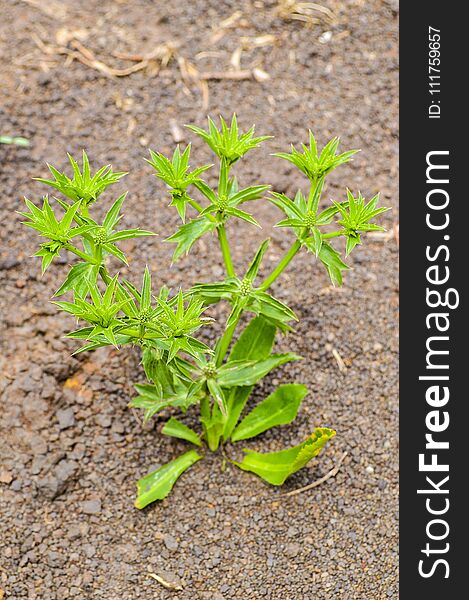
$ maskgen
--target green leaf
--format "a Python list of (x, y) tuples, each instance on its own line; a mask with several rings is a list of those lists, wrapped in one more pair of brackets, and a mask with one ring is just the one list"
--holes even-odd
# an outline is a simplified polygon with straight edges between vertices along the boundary
[(216, 205), (217, 203), (217, 197), (214, 191), (202, 180), (197, 180), (194, 185), (197, 189), (211, 202), (209, 203)]
[(154, 501), (163, 499), (169, 494), (178, 478), (189, 468), (195, 463), (202, 458), (195, 450), (191, 450), (156, 470), (137, 482), (137, 498), (135, 502), (136, 508), (142, 509)]
[(161, 352), (152, 348), (144, 348), (142, 355), (142, 364), (146, 375), (149, 380), (155, 383), (157, 380), (163, 389), (173, 389), (173, 379), (170, 370), (165, 361), (161, 359)]
[(144, 367), (147, 374), (154, 382), (154, 384), (135, 384), (135, 388), (139, 395), (130, 402), (129, 406), (144, 409), (144, 422), (146, 422), (154, 415), (163, 409), (169, 406), (181, 408), (184, 412), (190, 404), (198, 401), (197, 395), (188, 398), (188, 390), (186, 386), (174, 372), (171, 365), (167, 365), (165, 360), (160, 360), (154, 355), (152, 359), (147, 353), (144, 357)]
[(239, 218), (249, 223), (261, 228), (260, 224), (256, 220), (253, 216), (246, 212), (236, 208), (229, 207), (224, 210), (225, 214)]
[(188, 254), (194, 243), (204, 234), (215, 229), (216, 223), (204, 217), (200, 217), (180, 226), (177, 232), (166, 239), (165, 241), (178, 243), (173, 255), (173, 261), (177, 260), (184, 254)]
[(260, 360), (269, 356), (272, 348), (275, 336), (275, 327), (270, 324), (262, 317), (256, 317), (245, 327), (232, 349), (229, 358), (230, 361), (248, 360)]
[(234, 114), (229, 128), (224, 119), (220, 117), (221, 128), (219, 130), (212, 119), (208, 117), (209, 132), (195, 126), (186, 126), (192, 131), (204, 140), (212, 150), (220, 159), (224, 159), (229, 167), (251, 149), (256, 147), (265, 140), (270, 138), (270, 136), (253, 137), (255, 129), (253, 125), (246, 133), (239, 133), (236, 116)]
[[(276, 328), (262, 317), (255, 317), (245, 328), (234, 345), (231, 352), (229, 359), (234, 361), (242, 359), (253, 360), (260, 360), (266, 358), (270, 355), (275, 338)], [(223, 437), (225, 441), (229, 438), (250, 395), (253, 386), (240, 386), (230, 389), (227, 401), (228, 415), (223, 432)]]
[(99, 269), (99, 265), (94, 265), (87, 262), (83, 262), (72, 266), (65, 280), (57, 291), (55, 292), (54, 296), (60, 296), (67, 292), (72, 290), (77, 293), (80, 297), (84, 297), (87, 294), (90, 283), (95, 285)]
[(191, 184), (195, 184), (199, 181), (199, 176), (212, 165), (208, 165), (198, 168), (191, 172), (189, 170), (189, 161), (191, 148), (189, 144), (181, 155), (179, 144), (176, 148), (173, 154), (172, 160), (170, 160), (160, 153), (150, 150), (150, 160), (145, 159), (156, 171), (155, 175), (162, 180), (168, 185), (172, 200), (171, 205), (176, 206), (179, 214), (184, 222), (186, 208), (186, 204), (189, 200), (186, 190)]
[(263, 360), (257, 361), (229, 361), (219, 369), (219, 374), (217, 380), (220, 386), (225, 387), (229, 387), (247, 385), (253, 385), (273, 369), (287, 362), (301, 359), (301, 357), (293, 353), (287, 353), (283, 354), (275, 354)]
[(207, 386), (212, 396), (215, 400), (223, 416), (226, 417), (227, 413), (226, 401), (224, 393), (219, 383), (213, 379), (207, 379)]
[(304, 216), (303, 211), (295, 204), (296, 203), (284, 194), (275, 192), (271, 192), (271, 197), (269, 197), (270, 202), (271, 202), (281, 210), (285, 212), (290, 217), (298, 219), (302, 221)]
[(304, 144), (302, 144), (303, 153), (299, 152), (292, 144), (291, 149), (291, 153), (277, 153), (273, 155), (292, 163), (309, 178), (312, 182), (316, 182), (319, 178), (324, 176), (343, 163), (348, 162), (351, 158), (359, 150), (352, 150), (336, 155), (339, 143), (339, 138), (335, 137), (330, 140), (323, 149), (321, 153), (318, 153), (316, 141), (311, 131), (309, 133), (309, 148)]
[(267, 430), (278, 425), (288, 424), (294, 420), (297, 414), (300, 404), (307, 393), (307, 389), (304, 385), (296, 384), (286, 384), (278, 387), (276, 391), (271, 394), (253, 409), (241, 422), (234, 431), (231, 437), (232, 441), (238, 441), (254, 437)]
[(127, 191), (115, 201), (107, 213), (103, 222), (103, 227), (108, 231), (112, 231), (123, 215), (119, 215), (120, 211), (125, 200), (127, 195)]
[(68, 156), (73, 172), (73, 179), (70, 179), (65, 173), (61, 173), (51, 165), (47, 164), (49, 169), (54, 178), (50, 180), (42, 178), (35, 178), (35, 180), (50, 186), (75, 202), (80, 201), (80, 207), (89, 205), (96, 200), (101, 193), (109, 186), (119, 181), (126, 173), (122, 172), (114, 173), (110, 165), (103, 166), (91, 177), (88, 157), (84, 151), (82, 153), (82, 173), (77, 162), (69, 153)]
[(356, 245), (361, 244), (361, 238), (359, 234), (354, 234), (356, 235), (348, 235), (346, 241), (346, 255), (348, 256), (352, 251), (355, 247)]
[(322, 246), (323, 241), (321, 233), (317, 227), (313, 227), (311, 231), (312, 235), (304, 240), (304, 241), (308, 248), (310, 250), (317, 256), (318, 256)]
[(298, 319), (293, 311), (288, 306), (266, 293), (266, 292), (255, 290), (252, 296), (253, 298), (253, 302), (251, 307), (254, 311), (263, 316), (275, 325), (283, 330), (289, 330), (288, 322), (293, 320), (298, 322)]
[(140, 237), (157, 235), (150, 231), (143, 230), (137, 229), (132, 229), (130, 230), (124, 230), (116, 232), (111, 235), (107, 238), (107, 242), (113, 242)]
[(269, 185), (258, 185), (245, 188), (229, 196), (229, 202), (230, 206), (236, 206), (240, 204), (245, 202), (250, 201), (261, 198), (262, 196), (270, 187)]
[(318, 257), (327, 269), (331, 281), (334, 285), (341, 286), (343, 281), (342, 272), (351, 268), (342, 261), (340, 253), (335, 250), (329, 243), (323, 241)]
[(270, 240), (266, 238), (261, 244), (256, 253), (254, 258), (251, 263), (245, 275), (245, 278), (253, 281), (257, 275), (264, 255), (268, 247)]
[(282, 485), (288, 477), (302, 468), (313, 458), (318, 455), (326, 442), (336, 434), (334, 430), (327, 428), (316, 428), (312, 434), (302, 443), (294, 447), (277, 452), (267, 453), (260, 453), (244, 449), (245, 456), (242, 462), (235, 464), (243, 470), (252, 472), (273, 485)]
[(190, 428), (176, 419), (171, 417), (165, 425), (162, 430), (163, 434), (185, 440), (190, 442), (198, 446), (202, 446), (200, 438), (195, 431)]

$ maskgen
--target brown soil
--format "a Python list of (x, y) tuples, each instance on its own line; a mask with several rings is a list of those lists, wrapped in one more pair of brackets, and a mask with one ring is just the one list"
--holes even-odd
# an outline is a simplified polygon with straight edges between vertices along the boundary
[[(187, 286), (200, 278), (217, 279), (222, 275), (217, 247), (207, 238), (187, 258), (170, 267), (171, 248), (160, 240), (175, 229), (178, 219), (143, 159), (148, 147), (168, 153), (174, 145), (173, 124), (195, 123), (203, 126), (206, 114), (229, 116), (235, 110), (243, 127), (256, 122), (258, 131), (276, 137), (236, 168), (242, 182), (272, 183), (277, 191), (292, 193), (305, 181), (270, 153), (304, 140), (309, 126), (323, 144), (331, 135), (341, 134), (343, 147), (364, 149), (354, 162), (334, 172), (326, 193), (340, 199), (346, 186), (369, 195), (381, 189), (383, 204), (397, 207), (397, 3), (385, 0), (326, 2), (337, 18), (331, 24), (324, 13), (315, 25), (279, 17), (276, 1), (196, 0), (188, 3), (141, 0), (62, 1), (4, 0), (0, 2), (1, 79), (0, 133), (30, 137), (31, 148), (0, 147), (2, 247), (0, 259), (0, 302), (5, 325), (1, 355), (0, 468), (0, 513), (3, 520), (0, 557), (0, 597), (53, 599), (237, 598), (374, 600), (397, 597), (398, 423), (397, 376), (397, 247), (395, 238), (371, 239), (355, 251), (343, 290), (333, 290), (312, 255), (300, 255), (274, 291), (301, 316), (296, 335), (279, 340), (280, 347), (301, 353), (306, 360), (280, 369), (258, 389), (260, 399), (280, 380), (304, 382), (311, 390), (294, 424), (269, 432), (252, 442), (252, 447), (271, 449), (300, 442), (316, 425), (333, 426), (339, 433), (322, 456), (280, 490), (270, 488), (255, 477), (229, 467), (222, 473), (218, 455), (202, 461), (182, 477), (169, 498), (140, 512), (132, 507), (136, 479), (181, 452), (185, 444), (159, 435), (161, 420), (142, 430), (138, 415), (125, 407), (132, 395), (131, 383), (143, 379), (136, 353), (106, 350), (71, 358), (75, 345), (61, 337), (74, 323), (47, 302), (64, 273), (64, 265), (54, 264), (41, 279), (38, 259), (30, 259), (38, 239), (18, 223), (22, 195), (38, 201), (44, 190), (29, 178), (46, 174), (45, 161), (65, 168), (65, 151), (75, 154), (86, 147), (95, 165), (111, 162), (116, 169), (131, 172), (119, 188), (130, 190), (125, 225), (152, 228), (162, 236), (126, 245), (135, 281), (148, 261), (158, 282)], [(233, 257), (240, 268), (265, 234), (273, 236), (267, 267), (272, 267), (292, 240), (288, 231), (270, 228), (279, 216), (268, 203), (258, 203), (255, 216), (266, 224), (262, 233), (242, 223), (228, 232), (238, 245)], [(113, 79), (97, 69), (92, 56), (115, 70), (138, 64), (115, 56), (115, 52), (146, 55), (167, 42), (177, 46), (175, 57), (157, 73), (156, 62), (128, 76)], [(242, 70), (262, 69), (270, 78), (209, 80), (206, 88), (190, 77), (191, 65), (201, 73), (230, 71), (230, 59), (242, 42), (246, 38), (240, 64)], [(334, 466), (345, 451), (349, 452), (337, 476), (312, 490), (287, 499), (280, 494), (316, 480)], [(149, 572), (183, 582), (183, 591), (168, 591)], [(191, 133), (183, 132), (185, 141), (194, 141), (194, 164), (210, 158)], [(346, 374), (340, 371), (331, 350), (337, 349), (347, 366)], [(383, 219), (390, 231), (397, 220), (396, 208)], [(254, 48), (252, 38), (260, 37), (263, 44)], [(57, 47), (67, 47), (68, 54), (57, 54)]]

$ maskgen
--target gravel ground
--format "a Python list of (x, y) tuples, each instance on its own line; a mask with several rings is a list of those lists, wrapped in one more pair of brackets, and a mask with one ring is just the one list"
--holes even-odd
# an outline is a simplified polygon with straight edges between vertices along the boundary
[[(306, 360), (277, 370), (257, 391), (260, 399), (280, 382), (303, 381), (311, 390), (294, 424), (266, 433), (250, 445), (271, 450), (302, 441), (314, 426), (332, 426), (339, 432), (321, 457), (295, 476), (280, 490), (271, 488), (253, 476), (230, 467), (221, 472), (219, 455), (209, 456), (184, 475), (168, 499), (141, 512), (132, 507), (136, 479), (183, 450), (184, 443), (158, 435), (162, 420), (142, 430), (138, 415), (125, 407), (132, 395), (131, 383), (144, 379), (135, 353), (106, 350), (71, 358), (75, 345), (61, 337), (74, 323), (47, 302), (65, 271), (56, 263), (41, 278), (38, 261), (27, 258), (37, 249), (34, 237), (17, 223), (23, 194), (37, 201), (44, 190), (29, 178), (45, 174), (45, 161), (65, 168), (65, 150), (76, 154), (85, 146), (95, 164), (108, 162), (131, 173), (114, 193), (130, 189), (125, 225), (146, 226), (164, 235), (175, 230), (178, 217), (167, 207), (162, 188), (141, 159), (149, 146), (167, 153), (173, 147), (174, 124), (204, 124), (205, 115), (237, 112), (242, 126), (255, 122), (259, 131), (276, 137), (236, 169), (243, 183), (272, 183), (276, 190), (292, 194), (304, 181), (290, 167), (268, 154), (304, 140), (310, 126), (322, 143), (339, 133), (344, 146), (364, 149), (354, 162), (334, 172), (326, 193), (338, 199), (346, 186), (369, 195), (381, 189), (383, 204), (395, 208), (383, 218), (390, 231), (397, 220), (397, 15), (395, 2), (352, 0), (322, 4), (336, 13), (332, 24), (324, 13), (315, 25), (279, 17), (277, 1), (200, 0), (170, 3), (140, 0), (66, 2), (0, 1), (1, 134), (29, 136), (33, 144), (28, 149), (0, 146), (1, 213), (0, 304), (2, 315), (0, 450), (0, 510), (2, 529), (0, 560), (0, 597), (42, 599), (237, 598), (375, 600), (398, 597), (398, 551), (397, 240), (370, 240), (354, 252), (343, 290), (331, 289), (323, 271), (307, 254), (298, 257), (274, 291), (301, 316), (297, 335), (280, 339), (279, 348), (301, 353)], [(158, 238), (126, 244), (137, 280), (147, 260), (158, 282), (186, 286), (201, 278), (218, 279), (222, 274), (215, 242), (205, 238), (190, 257), (170, 267), (171, 248)], [(115, 52), (148, 54), (160, 43), (176, 43), (178, 56), (156, 75), (154, 65), (125, 77), (110, 78), (70, 56), (71, 35), (103, 62), (119, 69), (135, 63), (114, 56)], [(270, 229), (279, 215), (266, 203), (258, 203), (254, 214), (266, 224), (262, 233), (243, 223), (228, 232), (237, 245), (233, 260), (238, 267), (267, 232), (273, 237), (266, 267), (272, 267), (291, 242), (288, 231)], [(234, 52), (242, 46), (241, 69), (259, 68), (271, 77), (259, 80), (209, 80), (206, 90), (180, 73), (192, 65), (200, 72), (227, 71)], [(288, 498), (281, 495), (325, 475), (348, 452), (337, 476), (307, 492)], [(185, 141), (194, 141), (194, 161), (201, 164), (210, 157), (193, 136), (184, 132)], [(180, 583), (183, 591), (165, 590), (149, 573)], [(348, 369), (341, 373), (332, 351), (339, 351)], [(269, 35), (264, 44), (253, 48), (252, 38)], [(69, 47), (69, 55), (57, 54), (57, 45)]]

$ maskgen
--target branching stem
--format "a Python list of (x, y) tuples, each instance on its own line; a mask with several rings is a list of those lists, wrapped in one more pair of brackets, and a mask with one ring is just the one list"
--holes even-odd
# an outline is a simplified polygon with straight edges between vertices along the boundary
[(280, 261), (277, 266), (272, 272), (265, 280), (260, 287), (260, 289), (264, 290), (268, 289), (273, 282), (278, 278), (298, 252), (301, 248), (301, 242), (297, 239)]

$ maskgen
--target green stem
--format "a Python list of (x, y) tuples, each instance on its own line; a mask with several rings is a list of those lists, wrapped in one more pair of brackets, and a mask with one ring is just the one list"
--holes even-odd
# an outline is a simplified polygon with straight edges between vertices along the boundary
[(231, 257), (229, 245), (226, 234), (226, 230), (224, 224), (220, 224), (217, 229), (220, 246), (222, 253), (228, 277), (234, 277), (235, 273)]
[(65, 244), (64, 247), (67, 250), (73, 253), (81, 258), (87, 262), (91, 263), (92, 264), (98, 264), (94, 258), (83, 252), (71, 244)]
[[(188, 200), (188, 204), (194, 208), (198, 213), (201, 213), (204, 209), (197, 201), (188, 196), (187, 195)], [(203, 215), (213, 222), (217, 221), (216, 220), (214, 216), (210, 214), (205, 214), (207, 215)]]
[(232, 339), (235, 331), (240, 319), (241, 312), (237, 319), (227, 328), (225, 330), (221, 338), (217, 347), (216, 354), (216, 365), (221, 366), (225, 357)]
[(327, 233), (322, 235), (323, 239), (329, 239), (342, 236), (343, 235), (343, 231), (335, 231), (337, 232)]
[(221, 158), (220, 161), (219, 177), (218, 194), (220, 196), (225, 195), (227, 192), (228, 183), (230, 167), (229, 166), (224, 158)]
[(317, 184), (317, 180), (315, 177), (311, 182), (310, 188), (307, 205), (308, 210), (312, 209), (311, 208), (313, 199)]
[(212, 417), (212, 413), (210, 405), (210, 398), (207, 394), (200, 400), (200, 410), (202, 419), (202, 426), (204, 431), (207, 444), (209, 448), (213, 452), (217, 450), (220, 442), (221, 434), (217, 432), (216, 428), (211, 426)]
[(103, 281), (106, 285), (109, 285), (111, 283), (112, 279), (108, 272), (107, 268), (103, 265), (101, 265), (99, 271), (99, 273)]
[(297, 239), (288, 251), (280, 261), (276, 268), (272, 272), (265, 280), (262, 284), (259, 289), (264, 290), (269, 288), (272, 283), (276, 280), (285, 269), (301, 248), (301, 242)]

